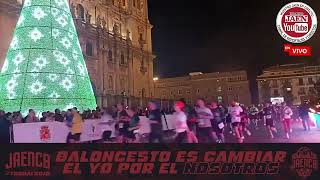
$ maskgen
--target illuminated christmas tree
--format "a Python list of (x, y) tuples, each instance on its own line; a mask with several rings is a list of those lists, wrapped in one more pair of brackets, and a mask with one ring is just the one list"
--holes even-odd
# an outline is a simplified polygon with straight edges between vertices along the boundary
[(77, 106), (79, 110), (92, 109), (96, 107), (96, 103), (91, 83), (84, 60), (76, 31), (69, 7), (68, 0), (25, 0), (10, 46), (8, 50), (4, 64), (1, 70), (0, 79), (0, 108), (10, 112), (20, 110), (24, 113), (31, 108), (39, 112), (48, 111), (52, 111), (57, 108), (64, 110)]

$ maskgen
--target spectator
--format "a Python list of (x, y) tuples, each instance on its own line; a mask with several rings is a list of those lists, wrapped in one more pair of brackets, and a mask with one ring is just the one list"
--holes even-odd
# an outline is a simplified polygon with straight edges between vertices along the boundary
[(10, 143), (10, 122), (9, 122), (7, 117), (4, 111), (2, 110), (0, 110), (0, 144), (9, 143)]
[(40, 122), (46, 122), (46, 118), (48, 117), (48, 112), (42, 112), (42, 117), (40, 118)]
[(12, 113), (14, 114), (13, 117), (12, 122), (13, 124), (22, 123), (23, 119), (22, 114), (21, 115), (20, 111), (16, 111), (18, 112)]
[(59, 109), (55, 109), (54, 120), (58, 122), (63, 122), (64, 120), (64, 118), (61, 113)]
[(25, 123), (30, 123), (39, 122), (39, 119), (37, 118), (35, 113), (33, 109), (29, 109), (29, 113), (25, 118)]

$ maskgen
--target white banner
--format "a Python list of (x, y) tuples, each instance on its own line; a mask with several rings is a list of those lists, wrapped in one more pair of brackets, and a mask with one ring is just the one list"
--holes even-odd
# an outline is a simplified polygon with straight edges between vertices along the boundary
[(14, 142), (17, 143), (64, 143), (66, 142), (66, 138), (69, 132), (69, 128), (63, 123), (59, 122), (38, 122), (36, 123), (28, 123), (14, 124), (13, 127)]
[[(13, 127), (14, 143), (66, 143), (66, 138), (70, 131), (70, 128), (66, 126), (66, 123), (58, 122), (39, 122), (35, 123), (26, 123), (14, 124)], [(102, 139), (103, 131), (107, 130), (105, 126), (102, 125), (102, 121), (99, 119), (89, 119), (84, 121), (82, 129), (82, 133), (80, 139), (81, 142), (85, 142), (90, 141)], [(139, 134), (143, 134), (150, 133), (150, 128), (149, 119), (144, 116), (140, 116), (140, 125)], [(173, 130), (175, 126), (175, 123), (172, 115), (166, 115), (167, 124), (164, 118), (162, 120), (163, 130)], [(113, 132), (111, 136), (115, 137), (114, 130), (112, 130)]]

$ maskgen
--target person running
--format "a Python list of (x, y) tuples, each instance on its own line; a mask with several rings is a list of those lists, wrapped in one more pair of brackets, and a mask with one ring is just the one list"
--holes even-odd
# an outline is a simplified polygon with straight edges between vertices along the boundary
[(276, 113), (273, 106), (272, 107), (270, 102), (266, 102), (265, 105), (264, 109), (263, 110), (263, 114), (265, 119), (266, 125), (270, 138), (274, 138), (273, 132), (275, 132), (276, 134), (277, 131), (275, 127), (275, 123), (274, 119), (276, 118), (275, 115)]
[(102, 134), (102, 138), (104, 142), (108, 142), (112, 141), (113, 138), (116, 137), (116, 133), (115, 126), (117, 121), (116, 121), (112, 115), (113, 113), (112, 108), (104, 108), (103, 114), (99, 123), (100, 128), (103, 133)]
[(175, 143), (184, 143), (188, 142), (188, 134), (189, 128), (187, 124), (187, 117), (183, 110), (185, 106), (185, 104), (181, 101), (177, 101), (174, 105), (174, 109), (175, 111), (173, 115), (175, 123), (175, 130), (177, 134), (176, 138), (175, 139)]
[(224, 113), (223, 109), (218, 106), (217, 102), (213, 101), (210, 105), (210, 109), (211, 109), (213, 115), (213, 119), (211, 121), (212, 126), (216, 136), (217, 136), (217, 143), (224, 143), (224, 136), (223, 132), (224, 128)]
[(118, 103), (120, 104), (117, 104), (117, 114), (118, 128), (119, 134), (118, 138), (118, 142), (121, 143), (125, 142), (125, 137), (128, 136), (129, 132), (128, 130), (129, 126), (130, 117), (129, 116), (124, 108), (124, 105), (122, 103)]
[(259, 111), (257, 107), (254, 106), (256, 105), (252, 105), (249, 109), (249, 116), (250, 120), (254, 125), (255, 129), (258, 129), (258, 122), (259, 116), (258, 118), (259, 114)]
[(206, 143), (214, 143), (215, 141), (213, 135), (212, 127), (211, 123), (211, 119), (213, 119), (213, 115), (210, 109), (205, 106), (205, 103), (203, 99), (198, 99), (197, 102), (197, 106), (195, 109), (197, 113), (198, 125), (198, 134), (199, 142)]
[(283, 117), (282, 121), (284, 129), (286, 136), (287, 140), (288, 139), (290, 138), (289, 133), (292, 132), (291, 125), (291, 121), (293, 113), (292, 109), (288, 106), (287, 105), (284, 101), (283, 104)]
[(239, 127), (239, 131), (241, 135), (241, 138), (243, 141), (244, 137), (244, 133), (242, 132), (247, 132), (245, 133), (249, 136), (251, 136), (251, 132), (248, 129), (249, 117), (247, 111), (247, 110), (244, 105), (240, 105), (240, 106), (242, 109), (243, 110), (240, 114), (241, 118), (241, 122)]
[(309, 103), (308, 101), (304, 101), (304, 102), (299, 108), (299, 114), (300, 118), (302, 121), (303, 126), (305, 131), (310, 131), (310, 126), (309, 111), (309, 107), (310, 109)]
[(241, 139), (240, 129), (241, 117), (241, 112), (243, 112), (243, 110), (234, 99), (231, 103), (231, 106), (228, 107), (228, 114), (230, 114), (231, 122), (235, 132), (236, 137), (238, 142), (241, 143), (243, 142), (243, 139)]
[(149, 143), (155, 143), (157, 140), (159, 143), (163, 143), (163, 132), (162, 119), (162, 115), (158, 106), (156, 102), (154, 101), (150, 101), (148, 104), (149, 113), (148, 116), (150, 123), (151, 131), (149, 135)]
[(69, 143), (79, 143), (80, 141), (81, 133), (82, 135), (83, 120), (76, 107), (75, 106), (72, 110), (72, 115), (73, 119), (72, 120), (71, 131), (68, 136), (67, 141)]
[(65, 116), (66, 124), (68, 127), (72, 127), (73, 116), (72, 113), (72, 109), (68, 109)]
[(138, 111), (134, 108), (130, 108), (127, 110), (126, 111), (130, 118), (128, 132), (129, 132), (127, 137), (125, 137), (129, 139), (129, 142), (136, 143), (140, 142), (139, 136), (138, 132), (140, 127), (140, 119), (138, 115)]
[(195, 109), (195, 108), (188, 104), (187, 105), (184, 98), (181, 98), (180, 101), (185, 104), (184, 110), (183, 110), (185, 113), (187, 117), (187, 124), (189, 128), (191, 135), (192, 133), (195, 138), (196, 138), (195, 133), (196, 135), (197, 125), (197, 115)]

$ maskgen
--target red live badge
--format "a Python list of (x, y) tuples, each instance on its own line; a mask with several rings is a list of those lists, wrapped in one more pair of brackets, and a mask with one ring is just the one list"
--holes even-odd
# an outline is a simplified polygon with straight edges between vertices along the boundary
[(288, 56), (311, 56), (311, 46), (294, 46), (290, 44), (285, 44), (284, 47), (284, 52), (286, 52), (290, 55)]

